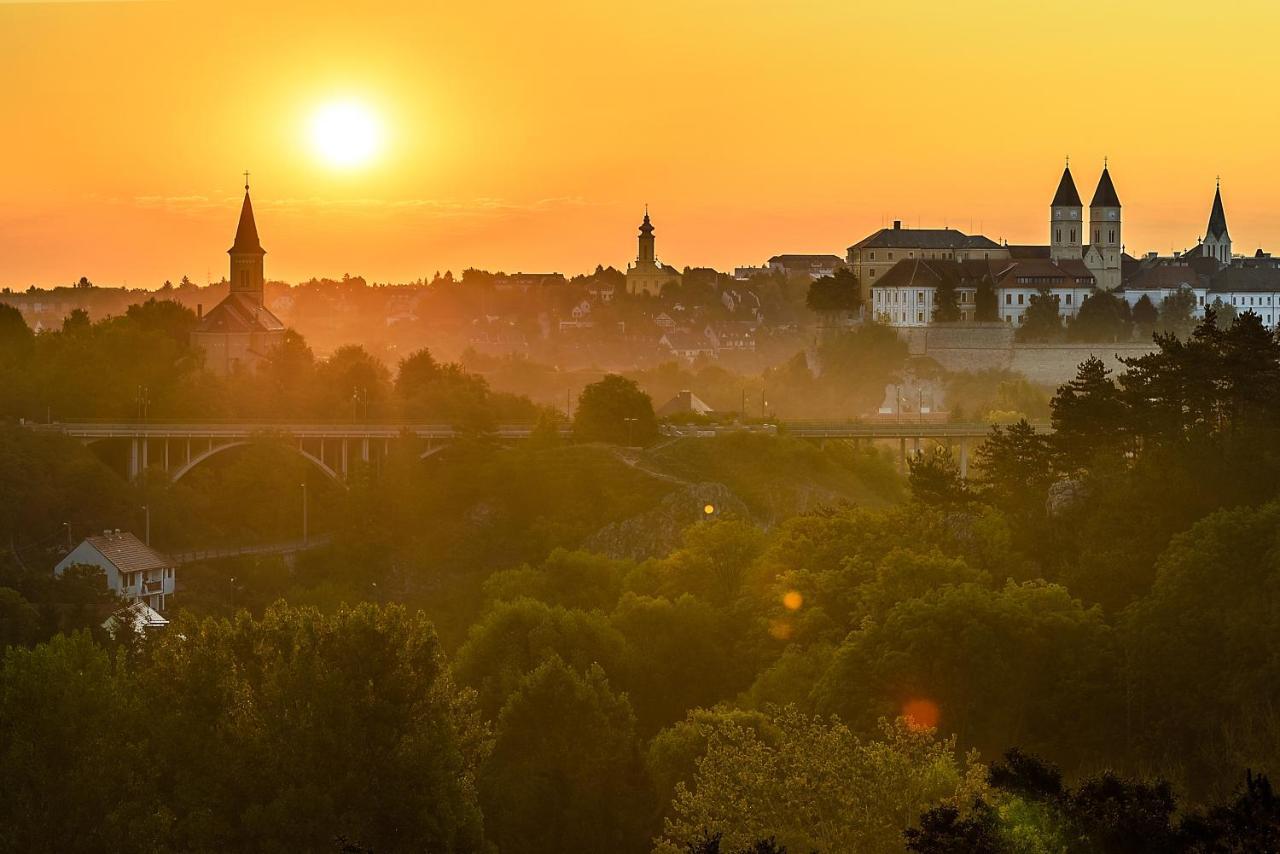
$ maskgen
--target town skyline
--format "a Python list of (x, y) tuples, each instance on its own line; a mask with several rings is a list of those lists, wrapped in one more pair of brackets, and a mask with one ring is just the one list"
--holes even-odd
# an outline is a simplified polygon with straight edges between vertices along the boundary
[[(973, 235), (982, 235), (1002, 244), (1048, 244), (1050, 230), (1043, 214), (1049, 201), (1041, 200), (1039, 222), (1010, 236), (980, 220), (945, 217), (936, 221), (887, 214), (836, 246), (763, 246), (757, 254), (716, 262), (685, 255), (697, 236), (684, 234), (669, 226), (663, 230), (661, 210), (653, 211), (653, 220), (664, 247), (658, 254), (658, 262), (678, 267), (707, 267), (731, 273), (736, 268), (763, 264), (770, 256), (780, 254), (829, 254), (844, 258), (848, 248), (866, 235), (897, 224), (905, 228), (954, 229)], [(574, 274), (591, 272), (597, 265), (624, 270), (635, 261), (635, 254), (619, 256), (620, 244), (634, 245), (634, 230), (649, 214), (650, 204), (642, 203), (632, 221), (608, 240), (608, 247), (597, 247), (594, 262), (587, 249), (575, 253), (586, 259), (578, 265), (549, 263), (540, 266), (462, 261), (452, 264), (433, 264), (428, 260), (419, 265), (417, 274), (400, 277), (374, 275), (362, 267), (271, 274), (271, 280), (296, 283), (316, 278), (339, 277), (345, 274), (358, 275), (372, 282), (402, 283), (431, 278), (434, 273), (472, 268), (509, 273), (542, 271)], [(1132, 233), (1145, 233), (1139, 218), (1147, 208), (1132, 197), (1132, 190), (1125, 190), (1125, 252), (1135, 258), (1150, 252), (1172, 255), (1194, 248), (1203, 234), (1214, 196), (1221, 192), (1221, 176), (1215, 176), (1212, 190), (1197, 217), (1180, 213), (1168, 221), (1181, 223), (1199, 221), (1188, 241), (1171, 241), (1168, 246), (1134, 246), (1129, 238)], [(190, 208), (180, 213), (178, 207), (167, 208), (170, 215), (183, 217), (195, 232), (202, 234), (221, 225), (221, 234), (212, 238), (214, 248), (229, 239), (227, 222), (233, 219), (243, 200), (240, 194), (217, 200), (202, 195), (181, 201)], [(305, 204), (305, 200), (264, 198), (255, 188), (253, 205), (273, 219), (273, 247), (282, 245), (285, 249), (273, 249), (273, 268), (294, 271), (305, 268), (305, 261), (289, 258), (290, 234), (287, 226)], [(169, 273), (158, 281), (103, 280), (85, 272), (97, 284), (153, 290), (184, 275), (202, 283), (224, 281), (225, 254), (219, 247), (210, 252), (206, 247), (201, 254), (209, 259), (204, 275), (185, 268), (181, 274)], [(1235, 240), (1236, 254), (1252, 254), (1254, 250), (1271, 251), (1264, 238), (1251, 247), (1247, 227), (1235, 224), (1246, 218), (1237, 213), (1235, 204), (1229, 204), (1233, 229), (1245, 237)], [(16, 289), (32, 286), (46, 288), (73, 283), (78, 275), (44, 282), (11, 282), (4, 280), (5, 270), (0, 267), (0, 287)], [(1092, 186), (1088, 165), (1074, 159), (1076, 172), (1082, 185)], [(610, 225), (619, 224), (612, 214), (603, 220)], [(1029, 218), (1021, 210), (1013, 218), (1019, 221)], [(870, 221), (864, 216), (852, 216), (850, 221)], [(252, 172), (241, 172), (240, 180), (247, 181)], [(1103, 157), (1099, 174), (1111, 158)], [(415, 205), (406, 205), (409, 218)], [(601, 207), (622, 208), (621, 203)], [(1069, 155), (1063, 160), (1068, 164), (1074, 160)], [(1045, 186), (1056, 185), (1056, 181), (1047, 181)]]
[[(1198, 3), (1076, 4), (1070, 15), (993, 0), (963, 6), (928, 5), (908, 21), (894, 9), (821, 1), (782, 12), (766, 2), (674, 4), (656, 0), (624, 16), (574, 1), (545, 11), (502, 2), (446, 9), (387, 2), (359, 15), (282, 1), (265, 10), (238, 3), (0, 3), (0, 47), (24, 82), (0, 92), (0, 108), (22, 122), (0, 145), (11, 172), (0, 187), (0, 286), (54, 285), (79, 278), (151, 288), (184, 272), (199, 282), (219, 270), (242, 171), (251, 170), (260, 215), (272, 218), (272, 274), (288, 282), (349, 272), (380, 281), (407, 281), (444, 269), (581, 270), (631, 259), (633, 227), (649, 202), (665, 263), (729, 269), (780, 253), (839, 252), (861, 236), (891, 222), (954, 227), (1014, 243), (1039, 241), (1044, 233), (1043, 199), (1067, 153), (1083, 183), (1091, 183), (1108, 156), (1126, 205), (1128, 251), (1185, 249), (1199, 233), (1219, 174), (1239, 248), (1250, 252), (1280, 232), (1280, 177), (1272, 176), (1268, 146), (1277, 120), (1255, 100), (1280, 73), (1238, 46), (1240, 21), (1248, 19), (1250, 39), (1263, 39), (1280, 29), (1280, 13), (1264, 3), (1238, 4), (1231, 14), (1205, 16)], [(319, 116), (342, 121), (350, 101), (373, 117), (380, 133), (363, 161), (308, 139)], [(1194, 106), (1211, 102), (1214, 121), (1193, 121)], [(911, 62), (901, 62), (902, 33), (915, 45)], [(1195, 49), (1187, 50), (1185, 33), (1199, 32)]]

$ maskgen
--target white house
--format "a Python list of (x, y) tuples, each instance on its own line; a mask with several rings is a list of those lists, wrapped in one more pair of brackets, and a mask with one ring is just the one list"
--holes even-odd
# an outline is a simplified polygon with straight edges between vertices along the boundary
[(54, 575), (60, 575), (72, 565), (89, 565), (102, 568), (106, 576), (108, 588), (131, 602), (141, 602), (156, 611), (165, 611), (167, 598), (173, 595), (175, 588), (175, 566), (171, 560), (148, 546), (132, 534), (115, 530), (86, 538), (55, 566)]

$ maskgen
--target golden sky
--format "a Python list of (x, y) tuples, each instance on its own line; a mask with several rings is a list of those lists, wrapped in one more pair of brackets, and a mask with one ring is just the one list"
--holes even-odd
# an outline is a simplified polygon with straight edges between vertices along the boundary
[[(372, 2), (0, 2), (0, 161), (0, 286), (55, 285), (86, 275), (101, 284), (157, 287), (163, 280), (224, 275), (245, 169), (249, 169), (269, 278), (292, 280), (357, 272), (377, 281), (402, 281), (462, 267), (571, 273), (630, 260), (643, 203), (652, 207), (660, 259), (677, 266), (757, 264), (779, 252), (838, 252), (889, 220), (952, 226), (1018, 242), (1046, 242), (1048, 205), (1067, 153), (1087, 203), (1106, 155), (1125, 209), (1125, 241), (1130, 253), (1187, 247), (1203, 232), (1218, 173), (1236, 251), (1280, 250), (1280, 170), (1275, 169), (1280, 66), (1268, 57), (1280, 31), (1280, 6), (1272, 2), (1031, 2), (1012, 0), (887, 2), (751, 0)], [(306, 136), (311, 114), (333, 100), (356, 100), (379, 117), (386, 137), (382, 153), (362, 168), (337, 170), (317, 160)]]

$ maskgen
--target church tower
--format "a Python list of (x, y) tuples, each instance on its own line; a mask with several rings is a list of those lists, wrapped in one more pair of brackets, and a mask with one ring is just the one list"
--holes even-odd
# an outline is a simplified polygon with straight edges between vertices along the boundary
[(1080, 260), (1082, 256), (1083, 222), (1082, 212), (1083, 206), (1071, 173), (1068, 164), (1063, 173), (1056, 193), (1051, 203), (1050, 242), (1050, 257), (1052, 261), (1071, 260)]
[(646, 206), (642, 224), (639, 229), (638, 244), (637, 266), (653, 266), (655, 262), (655, 239), (653, 235), (654, 229), (651, 223), (648, 211)]
[(228, 251), (230, 258), (230, 290), (232, 294), (242, 294), (253, 300), (256, 305), (262, 306), (264, 298), (264, 259), (265, 253), (260, 244), (250, 198), (246, 174), (245, 195), (233, 246)]
[(1107, 166), (1104, 161), (1104, 168), (1090, 205), (1090, 217), (1091, 241), (1087, 262), (1095, 277), (1097, 288), (1109, 291), (1116, 289), (1121, 283), (1121, 259), (1123, 248), (1121, 229), (1121, 205)]
[(1219, 183), (1215, 190), (1215, 194), (1207, 227), (1203, 242), (1203, 251), (1204, 255), (1215, 258), (1220, 264), (1227, 265), (1231, 262), (1231, 240), (1228, 230), (1221, 196)]

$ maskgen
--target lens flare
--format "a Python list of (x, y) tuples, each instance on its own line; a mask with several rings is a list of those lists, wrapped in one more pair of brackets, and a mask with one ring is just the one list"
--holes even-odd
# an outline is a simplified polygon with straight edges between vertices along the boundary
[(939, 706), (931, 700), (923, 698), (915, 698), (904, 703), (901, 712), (901, 717), (905, 719), (909, 728), (916, 731), (936, 728), (940, 720), (941, 714)]
[(782, 603), (787, 610), (795, 611), (800, 609), (803, 604), (803, 596), (799, 591), (791, 590), (784, 594), (782, 598)]

